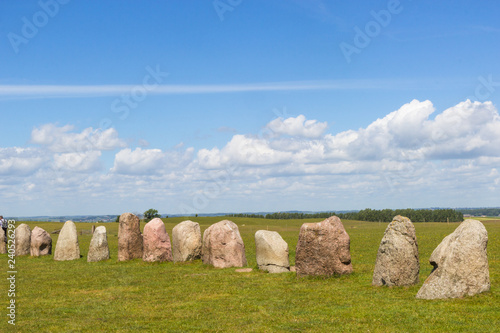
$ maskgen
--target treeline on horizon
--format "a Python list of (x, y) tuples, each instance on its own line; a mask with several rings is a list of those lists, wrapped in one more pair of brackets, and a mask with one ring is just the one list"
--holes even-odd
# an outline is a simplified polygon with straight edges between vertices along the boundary
[(463, 213), (452, 209), (398, 209), (394, 210), (390, 209), (377, 210), (369, 209), (365, 209), (357, 212), (336, 213), (334, 212), (308, 213), (292, 212), (280, 212), (265, 214), (232, 214), (229, 216), (238, 217), (274, 219), (297, 219), (320, 218), (326, 218), (335, 215), (342, 219), (376, 222), (391, 222), (395, 215), (401, 215), (407, 217), (413, 222), (463, 222)]
[(463, 208), (462, 209), (456, 209), (464, 214), (468, 214), (472, 216), (500, 216), (500, 208)]

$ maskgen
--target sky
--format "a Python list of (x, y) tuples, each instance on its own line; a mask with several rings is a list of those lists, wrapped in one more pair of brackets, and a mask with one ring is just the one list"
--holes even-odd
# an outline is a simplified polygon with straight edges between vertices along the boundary
[(323, 211), (394, 208), (459, 207), (489, 207), (500, 206), (500, 118), (498, 108), (500, 97), (500, 4), (495, 1), (332, 1), (314, 0), (116, 1), (42, 0), (38, 1), (0, 1), (0, 215), (8, 216), (115, 214), (144, 211), (152, 207), (165, 214), (282, 211), (290, 210)]

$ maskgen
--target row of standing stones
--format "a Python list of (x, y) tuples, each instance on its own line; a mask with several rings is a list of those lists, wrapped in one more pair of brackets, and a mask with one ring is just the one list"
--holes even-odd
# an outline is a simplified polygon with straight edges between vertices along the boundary
[[(124, 261), (140, 258), (148, 262), (179, 261), (189, 261), (202, 258), (203, 263), (220, 268), (247, 266), (245, 247), (236, 223), (226, 220), (215, 223), (205, 230), (202, 240), (199, 223), (185, 220), (174, 227), (172, 233), (172, 246), (163, 221), (157, 218), (148, 222), (141, 234), (139, 218), (130, 212), (120, 215), (118, 241), (118, 261)], [(434, 268), (415, 297), (425, 299), (438, 299), (470, 296), (490, 290), (490, 284), (487, 251), (488, 236), (484, 225), (480, 221), (468, 219), (461, 223), (453, 233), (445, 237), (432, 254), (429, 260)], [(318, 223), (306, 223), (301, 226), (296, 252), (296, 276), (327, 276), (349, 274), (353, 272), (350, 253), (350, 239), (340, 219), (334, 216)], [(408, 286), (419, 283), (419, 256), (415, 228), (407, 217), (396, 216), (386, 229), (378, 250), (372, 282), (373, 286)], [(255, 233), (256, 257), (259, 269), (273, 273), (290, 272), (288, 245), (276, 231), (259, 230)], [(21, 224), (16, 229), (16, 255), (27, 255), (38, 256), (51, 254), (52, 238), (43, 228), (35, 227), (32, 232), (27, 224)], [(79, 259), (80, 255), (76, 226), (72, 221), (67, 221), (60, 232), (53, 260), (61, 261)], [(89, 248), (87, 261), (93, 262), (110, 259), (105, 226), (100, 226), (95, 229)], [(6, 253), (5, 242), (0, 248), (0, 253)]]

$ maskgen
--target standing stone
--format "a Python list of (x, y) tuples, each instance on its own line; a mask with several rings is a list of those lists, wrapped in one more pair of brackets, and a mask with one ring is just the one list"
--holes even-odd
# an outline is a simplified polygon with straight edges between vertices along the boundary
[(125, 261), (138, 258), (142, 258), (143, 254), (143, 239), (142, 235), (140, 231), (140, 222), (139, 218), (135, 215), (131, 213), (125, 213), (120, 216), (119, 221), (118, 244), (118, 261)]
[(80, 258), (80, 252), (76, 226), (73, 221), (66, 221), (61, 230), (57, 241), (55, 250), (54, 255), (54, 260), (58, 261), (75, 260)]
[(278, 273), (289, 272), (289, 256), (288, 258), (289, 251), (288, 244), (283, 239), (278, 232), (264, 230), (260, 230), (255, 233), (256, 253), (256, 258), (259, 269), (273, 273)]
[(5, 233), (3, 229), (1, 227), (0, 230), (0, 254), (4, 254), (7, 253), (7, 249), (6, 244), (7, 246), (5, 239)]
[(433, 252), (429, 260), (434, 269), (424, 283), (418, 292), (416, 297), (423, 299), (433, 299), (456, 298), (466, 296), (470, 296), (490, 290), (489, 269), (487, 255), (487, 251), (488, 235), (486, 229), (482, 223), (476, 220), (468, 219), (461, 223), (453, 233), (445, 237), (443, 240)]
[(340, 219), (336, 215), (317, 223), (306, 223), (301, 226), (296, 252), (296, 271), (298, 276), (313, 275), (319, 275), (330, 276), (336, 274), (349, 274), (353, 272), (350, 253), (350, 239)]
[(393, 220), (387, 227), (379, 247), (373, 276), (372, 285), (377, 286), (387, 285), (388, 286), (407, 286), (419, 283), (419, 260), (418, 247), (415, 229), (409, 218), (398, 215)]
[(144, 229), (143, 240), (143, 261), (150, 262), (156, 262), (173, 261), (170, 239), (163, 222), (160, 218), (154, 218), (149, 222), (145, 225)]
[(31, 231), (30, 227), (26, 224), (23, 223), (18, 226), (15, 230), (15, 248), (16, 256), (28, 255), (30, 254), (31, 238)]
[(175, 226), (172, 231), (172, 244), (173, 258), (175, 262), (180, 262), (189, 261), (201, 258), (202, 242), (200, 227), (198, 223), (188, 220), (180, 223)]
[(230, 220), (224, 220), (210, 226), (210, 227), (206, 229), (203, 236), (202, 259), (203, 263), (212, 265), (217, 268), (238, 267), (242, 267), (247, 265), (247, 263), (244, 244), (239, 232), (238, 226)]
[(52, 240), (48, 232), (41, 228), (37, 226), (32, 230), (31, 237), (31, 242), (30, 250), (31, 256), (39, 256), (48, 255), (52, 254)]
[(90, 244), (88, 253), (87, 262), (96, 262), (109, 259), (110, 257), (110, 253), (107, 240), (107, 234), (105, 226), (100, 226), (95, 228)]

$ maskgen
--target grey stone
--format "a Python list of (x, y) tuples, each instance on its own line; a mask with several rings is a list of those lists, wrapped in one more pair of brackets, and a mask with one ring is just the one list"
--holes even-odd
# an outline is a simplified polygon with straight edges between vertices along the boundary
[(468, 219), (461, 223), (453, 233), (445, 237), (443, 240), (433, 252), (429, 260), (434, 269), (415, 296), (422, 299), (433, 299), (456, 298), (466, 296), (470, 296), (490, 290), (489, 265), (488, 267), (487, 250), (488, 236), (487, 231), (483, 224), (476, 220)]
[(256, 253), (256, 258), (259, 269), (273, 273), (278, 273), (289, 272), (289, 252), (288, 245), (279, 234), (278, 232), (264, 230), (260, 230), (255, 233)]
[(31, 231), (30, 227), (26, 224), (22, 223), (15, 230), (15, 246), (16, 256), (28, 255), (30, 254), (31, 238)]
[(407, 286), (419, 283), (419, 256), (415, 228), (409, 218), (398, 215), (393, 220), (387, 227), (379, 247), (372, 281), (372, 285), (379, 286), (385, 285), (390, 286)]
[(242, 267), (247, 265), (247, 263), (244, 244), (237, 225), (231, 221), (227, 220), (223, 220), (210, 226), (210, 227), (206, 229), (203, 236), (202, 259), (203, 263), (211, 265), (218, 268), (237, 267)]
[(96, 262), (109, 259), (110, 257), (110, 253), (108, 244), (107, 239), (107, 232), (105, 226), (98, 226), (94, 231), (90, 244), (87, 258), (87, 262)]
[(4, 254), (7, 253), (7, 249), (6, 245), (7, 245), (5, 241), (5, 233), (3, 229), (1, 227), (0, 230), (0, 254)]
[(189, 261), (201, 258), (202, 242), (200, 227), (198, 223), (188, 220), (180, 223), (175, 226), (172, 231), (172, 246), (173, 258), (175, 262), (180, 262)]
[(75, 260), (80, 258), (80, 251), (77, 232), (76, 226), (73, 221), (66, 221), (61, 230), (57, 241), (55, 250), (54, 255), (54, 260), (59, 261)]
[(52, 252), (52, 240), (49, 233), (40, 227), (36, 226), (32, 231), (31, 235), (30, 250), (31, 256), (37, 256), (50, 255)]

